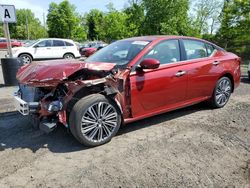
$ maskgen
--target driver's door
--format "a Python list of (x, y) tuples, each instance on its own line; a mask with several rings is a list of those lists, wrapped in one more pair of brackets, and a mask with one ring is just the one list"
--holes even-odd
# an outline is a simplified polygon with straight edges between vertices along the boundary
[(156, 59), (160, 61), (160, 67), (156, 69), (152, 69), (140, 71), (131, 72), (130, 77), (131, 96), (131, 100), (132, 114), (134, 118), (142, 116), (148, 116), (165, 111), (176, 107), (186, 100), (187, 84), (187, 79), (186, 68), (182, 64), (180, 57), (180, 53), (179, 44), (178, 40), (168, 40), (158, 44), (151, 49), (143, 58), (152, 58)]
[(44, 40), (42, 41), (38, 42), (40, 43), (35, 44), (33, 48), (34, 48), (34, 50), (33, 55), (34, 59), (49, 59), (53, 57), (52, 44), (52, 40)]

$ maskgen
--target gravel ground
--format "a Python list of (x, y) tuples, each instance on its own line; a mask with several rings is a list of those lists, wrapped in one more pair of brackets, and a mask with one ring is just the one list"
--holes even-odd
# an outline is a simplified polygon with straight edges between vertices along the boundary
[(201, 104), (150, 118), (122, 127), (118, 135), (108, 144), (98, 147), (89, 149), (82, 146), (62, 127), (47, 135), (39, 131), (32, 130), (26, 118), (19, 116), (0, 117), (0, 187), (250, 187), (250, 83), (244, 75), (240, 86), (232, 96), (230, 102), (222, 109), (212, 110), (205, 105)]

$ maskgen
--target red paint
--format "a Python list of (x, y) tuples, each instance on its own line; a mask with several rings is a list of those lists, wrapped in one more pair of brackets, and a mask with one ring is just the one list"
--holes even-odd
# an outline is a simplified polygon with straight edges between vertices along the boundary
[(65, 125), (67, 124), (67, 115), (65, 110), (63, 111), (58, 112), (58, 114), (59, 122), (60, 122)]
[[(226, 52), (218, 48), (216, 52), (211, 57), (189, 60), (182, 59), (183, 61), (160, 65), (158, 68), (152, 69), (136, 70), (135, 66), (139, 64), (143, 56), (152, 49), (153, 46), (165, 40), (172, 39), (192, 39), (212, 44), (203, 40), (197, 39), (191, 37), (173, 36), (152, 36), (148, 37), (138, 37), (127, 40), (142, 40), (153, 41), (144, 49), (128, 64), (127, 69), (119, 70), (117, 74), (111, 79), (106, 78), (106, 85), (111, 86), (118, 91), (118, 87), (123, 89), (116, 94), (116, 100), (122, 110), (125, 123), (131, 122), (137, 120), (179, 108), (203, 101), (210, 98), (217, 81), (221, 76), (228, 75), (233, 78), (234, 88), (238, 86), (240, 82), (240, 58), (234, 54)], [(32, 85), (36, 87), (45, 86), (56, 87), (57, 84), (64, 81), (67, 83), (66, 78), (81, 69), (110, 71), (116, 64), (102, 62), (92, 63), (86, 63), (74, 60), (69, 61), (63, 60), (58, 61), (53, 61), (33, 63), (20, 69), (17, 75), (19, 82)], [(75, 92), (85, 86), (84, 81), (68, 82), (68, 86), (69, 92), (63, 101), (67, 103), (71, 98)], [(60, 112), (60, 122), (66, 122), (66, 117), (64, 113)], [(157, 61), (150, 60), (144, 61), (148, 65), (157, 64)], [(212, 63), (219, 60), (220, 64), (216, 65)], [(123, 81), (123, 85), (119, 85), (119, 81)], [(184, 74), (181, 76), (177, 76), (180, 72)]]
[(86, 57), (88, 57), (95, 53), (97, 50), (97, 48), (89, 47), (91, 48), (84, 48), (83, 51), (79, 52), (82, 53), (80, 54)]
[[(0, 38), (0, 49), (6, 49), (7, 47), (7, 40), (4, 38)], [(19, 47), (23, 45), (22, 43), (15, 40), (11, 40), (11, 47)]]
[(95, 70), (101, 70), (108, 71), (112, 69), (115, 65), (116, 64), (106, 63), (101, 63), (87, 64), (87, 63), (76, 60), (56, 60), (52, 61), (41, 62), (35, 62), (28, 65), (24, 66), (18, 71), (17, 76), (16, 76), (20, 83), (29, 85), (32, 84), (36, 86), (56, 86), (59, 82), (64, 80), (77, 71), (82, 69)]
[(160, 66), (160, 62), (157, 60), (150, 58), (146, 58), (148, 59), (144, 59), (140, 64), (141, 68), (144, 69), (155, 69), (159, 67)]

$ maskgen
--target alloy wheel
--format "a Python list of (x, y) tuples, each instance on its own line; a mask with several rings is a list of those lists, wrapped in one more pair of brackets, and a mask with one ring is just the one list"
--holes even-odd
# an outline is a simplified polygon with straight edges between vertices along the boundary
[(118, 123), (118, 115), (116, 110), (111, 104), (104, 102), (98, 102), (89, 107), (85, 112), (82, 117), (81, 127), (81, 131), (84, 137), (90, 141), (93, 142), (101, 142), (111, 137), (113, 132), (114, 132), (116, 127)]
[(29, 64), (31, 63), (31, 59), (27, 56), (22, 56), (22, 61), (24, 65)]
[(69, 54), (66, 54), (64, 57), (64, 59), (74, 59), (73, 55)]
[(217, 88), (216, 89), (215, 95), (217, 104), (221, 105), (219, 106), (224, 106), (227, 102), (228, 101), (231, 94), (232, 89), (230, 81), (226, 79), (222, 79), (219, 83)]

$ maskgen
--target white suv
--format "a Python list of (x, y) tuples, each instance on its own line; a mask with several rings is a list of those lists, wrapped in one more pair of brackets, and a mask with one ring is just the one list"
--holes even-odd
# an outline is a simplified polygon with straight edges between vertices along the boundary
[(22, 47), (17, 47), (12, 49), (13, 55), (13, 57), (19, 57), (23, 59), (23, 64), (28, 64), (32, 62), (32, 60), (37, 59), (58, 59), (60, 58), (71, 59), (80, 57), (79, 49), (77, 45), (72, 40), (55, 38), (48, 38), (46, 39), (40, 39), (24, 46)]

